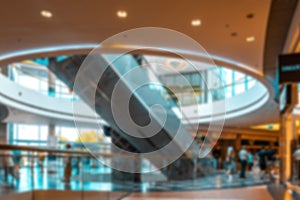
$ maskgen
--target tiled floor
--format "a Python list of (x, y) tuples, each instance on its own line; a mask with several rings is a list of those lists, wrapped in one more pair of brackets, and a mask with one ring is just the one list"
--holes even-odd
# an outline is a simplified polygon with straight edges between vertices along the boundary
[(126, 200), (158, 200), (156, 199), (165, 200), (189, 200), (193, 199), (198, 200), (206, 200), (210, 199), (217, 200), (217, 199), (224, 200), (236, 199), (249, 200), (272, 200), (272, 197), (268, 191), (267, 186), (256, 186), (256, 187), (228, 189), (209, 190), (201, 191), (195, 191), (173, 192), (162, 192), (140, 193), (134, 193), (123, 199)]
[[(147, 200), (154, 199), (237, 199), (244, 199), (267, 200), (272, 198), (277, 200), (291, 200), (290, 195), (284, 189), (274, 188), (267, 188), (267, 184), (269, 183), (269, 179), (263, 179), (257, 174), (248, 173), (246, 179), (240, 179), (236, 173), (231, 179), (221, 171), (215, 175), (211, 175), (193, 180), (177, 181), (166, 181), (164, 177), (160, 174), (147, 174), (143, 175), (143, 183), (134, 183), (130, 181), (122, 182), (111, 182), (110, 172), (110, 168), (101, 168), (95, 169), (91, 168), (82, 170), (78, 175), (74, 174), (69, 185), (63, 182), (63, 168), (56, 168), (55, 173), (48, 173), (46, 169), (43, 173), (36, 167), (33, 171), (29, 168), (21, 168), (20, 177), (19, 181), (15, 181), (13, 185), (2, 182), (0, 182), (0, 190), (1, 194), (6, 194), (18, 192), (23, 192), (35, 190), (64, 190), (83, 191), (87, 193), (91, 191), (122, 191), (130, 195), (125, 198), (127, 200), (143, 199)], [(0, 180), (3, 178), (0, 175)]]

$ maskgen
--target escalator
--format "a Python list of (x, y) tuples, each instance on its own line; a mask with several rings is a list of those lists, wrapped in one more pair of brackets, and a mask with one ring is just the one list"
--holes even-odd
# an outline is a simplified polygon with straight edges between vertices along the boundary
[[(102, 56), (98, 55), (91, 55), (87, 58), (83, 55), (77, 55), (60, 62), (53, 60), (50, 62), (49, 69), (59, 78), (71, 88), (90, 106), (94, 106), (97, 113), (110, 125), (111, 129), (110, 133), (112, 138), (112, 143), (118, 147), (114, 150), (119, 152), (118, 148), (132, 153), (151, 154), (151, 152), (159, 152), (159, 155), (165, 158), (169, 158), (171, 164), (161, 170), (169, 179), (180, 180), (194, 178), (195, 164), (194, 160), (199, 152), (199, 146), (194, 139), (182, 124), (174, 109), (179, 107), (178, 106), (167, 91), (159, 82), (148, 67), (142, 65), (140, 56), (128, 54), (120, 56), (116, 54), (107, 54)], [(160, 168), (161, 163), (161, 159), (151, 160), (152, 164)], [(101, 71), (101, 77), (96, 73)], [(175, 156), (179, 157), (172, 160)], [(81, 76), (78, 78), (78, 72)], [(94, 73), (90, 69), (94, 69)]]

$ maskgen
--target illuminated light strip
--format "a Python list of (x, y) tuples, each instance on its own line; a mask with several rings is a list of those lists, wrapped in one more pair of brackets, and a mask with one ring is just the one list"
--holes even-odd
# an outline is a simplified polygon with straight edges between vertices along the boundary
[[(174, 49), (170, 48), (154, 47), (156, 46), (148, 47), (144, 47), (136, 45), (123, 45), (119, 44), (117, 45), (103, 45), (102, 47), (103, 51), (101, 50), (101, 52), (105, 53), (105, 50), (114, 49), (130, 49), (135, 50), (152, 49), (156, 51), (160, 51), (165, 52), (167, 51), (171, 52), (193, 56), (196, 58), (200, 56), (201, 57), (207, 57), (207, 55), (215, 60), (216, 60), (246, 69), (255, 73), (256, 74), (260, 75), (262, 73), (249, 66), (242, 63), (236, 62), (232, 60), (218, 56), (214, 55), (207, 54), (186, 50)], [(0, 55), (0, 61), (17, 57), (35, 54), (39, 54), (53, 52), (57, 52), (61, 51), (90, 49), (90, 50), (94, 49), (98, 47), (99, 49), (99, 44), (91, 43), (89, 44), (77, 44), (67, 45), (53, 46), (37, 48), (17, 51), (4, 54)], [(266, 102), (268, 98), (264, 98)], [(267, 96), (268, 97), (269, 97), (269, 92)]]
[[(253, 72), (259, 75), (262, 75), (262, 73), (247, 65), (236, 61), (215, 55), (207, 54), (192, 51), (168, 48), (157, 47), (153, 46), (145, 47), (137, 45), (128, 45), (117, 44), (113, 45), (103, 46), (102, 48), (104, 53), (106, 48), (107, 49), (125, 49), (140, 50), (147, 49), (165, 52), (166, 52), (167, 49), (169, 52), (178, 52), (178, 54), (184, 54), (197, 57), (207, 57), (207, 55), (208, 55), (214, 60), (220, 61), (226, 63), (236, 66), (241, 67), (245, 69)], [(45, 47), (30, 49), (22, 50), (8, 53), (0, 55), (0, 61), (2, 61), (16, 57), (24, 56), (34, 54), (48, 53), (50, 52), (65, 51), (70, 50), (93, 49), (99, 47), (99, 44), (93, 43), (89, 43), (85, 44), (77, 44), (67, 45), (53, 46)]]
[(39, 48), (29, 49), (18, 51), (13, 52), (0, 55), (0, 61), (16, 57), (24, 56), (34, 54), (60, 51), (72, 50), (89, 49), (93, 49), (97, 47), (99, 45), (97, 44), (80, 44), (76, 45), (69, 45), (55, 46), (45, 47)]

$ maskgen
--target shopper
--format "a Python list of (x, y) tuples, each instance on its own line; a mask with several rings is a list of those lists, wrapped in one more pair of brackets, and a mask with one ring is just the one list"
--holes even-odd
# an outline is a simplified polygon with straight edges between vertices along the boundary
[(295, 172), (297, 176), (296, 175), (297, 179), (297, 183), (298, 182), (300, 181), (300, 146), (298, 143), (297, 147), (298, 148), (294, 151), (293, 156), (295, 163), (295, 168), (296, 168)]
[(15, 175), (14, 164), (11, 152), (9, 150), (5, 150), (4, 153), (2, 160), (2, 165), (4, 168), (4, 181), (5, 183), (9, 183), (9, 176), (10, 176), (12, 180), (11, 179), (11, 183), (12, 185), (15, 177), (16, 177)]
[(229, 146), (227, 150), (226, 161), (225, 159), (226, 167), (226, 173), (228, 176), (228, 181), (232, 181), (233, 176), (232, 176), (234, 168), (235, 162), (234, 164), (235, 153), (234, 155), (234, 150), (232, 146)]
[(20, 170), (22, 159), (22, 152), (19, 150), (13, 150), (12, 153), (13, 151), (13, 155), (14, 169), (15, 175), (18, 180), (20, 175)]
[(270, 177), (271, 175), (271, 171), (273, 170), (274, 166), (276, 151), (270, 146), (268, 146), (266, 152), (267, 150), (266, 154), (267, 168), (267, 175), (268, 173)]
[(45, 153), (44, 152), (40, 152), (38, 155), (38, 163), (41, 173), (44, 173), (44, 167)]
[(259, 159), (259, 164), (261, 176), (261, 179), (263, 179), (266, 173), (266, 160), (267, 152), (265, 148), (265, 146), (262, 146), (261, 150), (257, 153), (257, 155)]
[(253, 159), (253, 153), (251, 149), (250, 152), (248, 154), (248, 169), (250, 173), (252, 170), (254, 160)]
[(248, 156), (248, 152), (246, 151), (246, 147), (244, 146), (242, 146), (242, 148), (239, 152), (239, 158), (241, 165), (240, 178), (246, 178), (245, 173), (246, 168), (247, 164)]
[[(69, 183), (70, 181), (71, 176), (72, 172), (72, 161), (71, 163), (72, 159), (71, 156), (68, 154), (66, 154), (65, 157), (65, 161), (64, 176), (64, 181), (65, 183)], [(66, 150), (70, 150), (71, 149), (71, 145), (69, 144), (66, 145)]]

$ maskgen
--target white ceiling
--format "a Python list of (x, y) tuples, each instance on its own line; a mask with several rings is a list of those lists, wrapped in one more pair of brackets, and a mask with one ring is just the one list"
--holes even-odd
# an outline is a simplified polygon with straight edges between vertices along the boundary
[[(262, 72), (262, 63), (265, 35), (271, 0), (189, 0), (185, 1), (163, 0), (154, 0), (150, 1), (132, 0), (121, 1), (113, 0), (106, 1), (102, 0), (92, 0), (86, 1), (66, 0), (62, 1), (56, 0), (35, 1), (31, 0), (22, 1), (16, 0), (7, 0), (1, 2), (0, 13), (0, 22), (1, 26), (0, 33), (0, 54), (18, 51), (31, 48), (59, 45), (85, 43), (98, 43), (111, 36), (125, 30), (141, 27), (160, 27), (169, 28), (183, 33), (191, 37), (197, 41), (211, 54), (219, 56), (249, 65)], [(119, 9), (128, 11), (128, 17), (125, 19), (120, 19), (115, 15)], [(49, 19), (43, 18), (40, 14), (40, 10), (48, 10), (53, 13), (53, 17)], [(192, 27), (190, 24), (191, 20), (197, 18), (201, 19), (202, 23), (201, 27)], [(246, 43), (245, 38), (249, 36), (255, 36), (255, 41), (251, 43)], [(246, 17), (248, 13), (253, 13), (254, 17), (251, 20)], [(230, 35), (234, 32), (238, 33), (234, 38)]]

